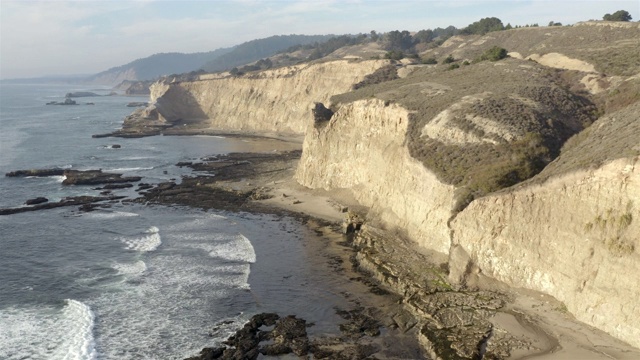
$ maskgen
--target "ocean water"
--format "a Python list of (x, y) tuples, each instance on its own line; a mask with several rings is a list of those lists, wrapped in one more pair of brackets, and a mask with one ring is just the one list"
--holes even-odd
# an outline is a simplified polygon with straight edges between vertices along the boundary
[[(179, 359), (194, 355), (205, 346), (215, 346), (240, 327), (255, 313), (270, 311), (301, 316), (316, 324), (310, 331), (319, 333), (332, 332), (338, 320), (333, 309), (345, 303), (338, 291), (344, 284), (312, 255), (321, 246), (309, 231), (288, 217), (197, 210), (183, 207), (114, 203), (111, 208), (85, 213), (71, 207), (0, 216), (0, 359)], [(48, 101), (61, 101), (67, 92), (85, 90), (106, 94), (110, 90), (77, 88), (67, 85), (2, 85), (0, 89), (0, 173), (23, 169), (61, 167), (75, 169), (98, 169), (142, 176), (144, 182), (153, 183), (180, 178), (191, 170), (174, 167), (175, 162), (193, 160), (202, 156), (255, 149), (267, 151), (279, 148), (283, 144), (208, 136), (186, 137), (150, 137), (139, 139), (91, 138), (92, 134), (109, 132), (119, 127), (124, 117), (133, 111), (125, 104), (144, 99), (119, 96), (79, 98), (77, 106), (44, 106)], [(63, 186), (61, 177), (11, 178), (0, 176), (0, 207), (22, 206), (27, 199), (45, 195), (52, 202), (71, 195), (97, 195), (99, 191), (86, 186)], [(115, 195), (136, 196), (132, 189), (114, 190)]]

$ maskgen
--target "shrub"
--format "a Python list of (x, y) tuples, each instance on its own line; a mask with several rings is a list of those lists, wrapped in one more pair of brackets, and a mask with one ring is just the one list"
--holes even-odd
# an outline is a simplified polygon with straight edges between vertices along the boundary
[(454, 64), (456, 63), (452, 64), (448, 67), (448, 70), (453, 70), (458, 68), (461, 66), (458, 64)]
[(454, 62), (455, 60), (453, 56), (451, 55), (448, 56), (448, 57), (444, 59), (442, 63), (445, 64), (449, 64)]
[(496, 46), (493, 47), (487, 50), (479, 57), (474, 62), (478, 62), (486, 60), (493, 61), (497, 61), (503, 59), (507, 57), (507, 50), (503, 48)]
[(470, 65), (470, 62), (466, 60), (461, 64), (465, 66)]
[(422, 59), (422, 64), (437, 64), (437, 60), (433, 57), (428, 58)]
[(396, 60), (400, 60), (404, 58), (405, 56), (403, 52), (401, 51), (394, 50), (386, 53), (385, 56), (386, 59)]

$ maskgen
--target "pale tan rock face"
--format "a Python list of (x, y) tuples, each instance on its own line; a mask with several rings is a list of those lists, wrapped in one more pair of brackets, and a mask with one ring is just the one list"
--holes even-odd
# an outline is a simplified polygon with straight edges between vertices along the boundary
[(302, 65), (261, 72), (252, 77), (231, 77), (219, 79), (214, 78), (196, 81), (172, 83), (155, 83), (151, 89), (151, 98), (162, 117), (170, 122), (179, 121), (213, 129), (244, 131), (254, 131), (302, 134), (306, 128), (306, 121), (314, 102), (328, 102), (332, 95), (349, 91), (352, 85), (363, 80), (365, 76), (388, 63), (388, 61), (378, 60), (355, 62), (342, 60), (310, 65)]
[(640, 288), (637, 284), (640, 271), (640, 157), (634, 156), (614, 160), (596, 168), (560, 174), (544, 182), (497, 193), (475, 200), (452, 220), (455, 187), (441, 182), (419, 162), (411, 157), (405, 143), (409, 112), (399, 105), (370, 98), (346, 104), (336, 112), (329, 122), (309, 125), (296, 175), (297, 182), (310, 188), (347, 189), (389, 228), (400, 228), (420, 246), (446, 254), (453, 250), (457, 261), (450, 263), (453, 276), (463, 276), (471, 269), (479, 269), (484, 275), (495, 278), (509, 285), (540, 291), (551, 295), (564, 302), (568, 310), (579, 319), (635, 346), (640, 346)]
[(568, 310), (580, 320), (597, 327), (635, 346), (640, 346), (640, 288), (637, 283), (640, 269), (640, 157), (617, 159), (597, 169), (577, 172), (554, 178), (541, 185), (532, 186), (508, 193), (492, 195), (476, 200), (452, 221), (453, 244), (461, 246), (484, 274), (518, 287), (539, 290), (552, 295), (566, 304)]
[(328, 123), (309, 126), (303, 147), (303, 154), (296, 173), (296, 180), (307, 187), (328, 189), (348, 188), (363, 205), (371, 207), (385, 225), (404, 229), (409, 236), (422, 246), (446, 253), (450, 244), (447, 223), (452, 214), (454, 187), (442, 183), (418, 161), (411, 157), (405, 143), (409, 112), (396, 104), (385, 105), (384, 101), (373, 99), (359, 101), (345, 105), (336, 112)]

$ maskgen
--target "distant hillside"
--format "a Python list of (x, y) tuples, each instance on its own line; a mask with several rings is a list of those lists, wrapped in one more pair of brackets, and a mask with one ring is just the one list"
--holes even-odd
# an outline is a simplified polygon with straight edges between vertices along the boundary
[(237, 66), (244, 65), (273, 55), (292, 46), (310, 44), (317, 42), (323, 42), (334, 36), (332, 35), (280, 35), (246, 42), (237, 46), (231, 51), (227, 53), (209, 61), (201, 67), (204, 71), (213, 72), (227, 70)]
[(87, 82), (94, 83), (114, 85), (126, 80), (151, 80), (164, 75), (176, 74), (188, 72), (199, 69), (204, 64), (213, 59), (230, 52), (234, 48), (223, 48), (208, 52), (188, 54), (178, 53), (161, 53), (152, 55), (148, 57), (136, 60), (127, 64), (109, 69), (87, 78)]

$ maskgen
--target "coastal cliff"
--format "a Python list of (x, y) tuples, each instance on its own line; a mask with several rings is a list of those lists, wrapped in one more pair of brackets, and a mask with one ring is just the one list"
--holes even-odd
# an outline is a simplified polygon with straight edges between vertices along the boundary
[[(398, 64), (404, 76), (354, 89), (353, 85), (391, 62), (384, 60), (354, 61), (343, 60), (293, 66), (241, 76), (205, 75), (194, 81), (158, 82), (151, 87), (151, 106), (137, 111), (125, 120), (121, 134), (180, 134), (210, 131), (306, 135), (295, 176), (296, 182), (311, 189), (346, 190), (362, 205), (368, 208), (367, 223), (372, 226), (407, 238), (426, 250), (434, 250), (448, 258), (448, 281), (456, 288), (474, 287), (479, 278), (494, 278), (509, 286), (538, 291), (554, 296), (578, 319), (640, 348), (640, 313), (637, 274), (640, 269), (640, 172), (638, 168), (640, 135), (640, 81), (637, 54), (637, 25), (584, 24), (570, 28), (522, 29), (468, 37), (454, 37), (426, 54), (472, 60), (492, 45), (509, 45), (512, 57), (498, 62), (467, 62), (457, 67)], [(321, 102), (321, 116), (311, 119), (312, 104)]]
[(340, 60), (328, 62), (287, 67), (236, 77), (229, 76), (219, 77), (204, 76), (199, 80), (178, 82), (163, 81), (151, 85), (150, 107), (139, 110), (126, 119), (120, 134), (153, 134), (170, 130), (178, 133), (196, 130), (235, 131), (302, 135), (306, 127), (306, 118), (315, 101), (328, 101), (332, 95), (349, 91), (353, 85), (363, 80), (367, 75), (390, 62), (383, 60), (355, 61)]
[[(449, 255), (449, 279), (452, 284), (477, 284), (477, 276), (496, 279), (510, 286), (538, 291), (555, 296), (577, 318), (635, 346), (640, 346), (640, 328), (636, 320), (640, 315), (636, 299), (640, 297), (635, 275), (640, 269), (640, 233), (638, 204), (640, 200), (640, 172), (637, 165), (640, 153), (639, 101), (601, 118), (565, 144), (558, 157), (534, 177), (508, 189), (489, 192), (460, 207), (461, 195), (470, 188), (468, 183), (451, 184), (443, 170), (432, 168), (434, 150), (421, 158), (416, 156), (416, 132), (424, 144), (435, 141), (471, 151), (480, 143), (498, 147), (527, 139), (526, 133), (504, 121), (500, 113), (480, 114), (472, 104), (493, 101), (508, 105), (513, 99), (519, 102), (519, 114), (527, 113), (527, 106), (538, 111), (545, 108), (553, 108), (544, 117), (548, 123), (565, 124), (562, 129), (577, 134), (582, 125), (576, 120), (579, 116), (558, 117), (558, 110), (572, 101), (580, 104), (581, 99), (557, 95), (564, 105), (542, 104), (539, 98), (518, 95), (500, 99), (487, 93), (457, 94), (459, 101), (450, 99), (455, 90), (455, 75), (449, 75), (449, 83), (437, 83), (438, 77), (434, 74), (429, 83), (406, 84), (406, 80), (393, 90), (374, 92), (376, 97), (341, 103), (345, 97), (334, 97), (336, 111), (328, 121), (310, 121), (295, 178), (303, 186), (328, 190), (348, 189), (361, 204), (369, 207), (368, 221), (375, 226), (404, 235), (425, 249)], [(392, 91), (395, 96), (407, 89), (420, 89), (424, 100), (436, 103), (442, 94), (450, 94), (449, 100), (435, 109), (411, 109), (411, 103), (383, 99)], [(637, 79), (629, 78), (624, 85), (635, 89)], [(467, 167), (467, 176), (479, 176), (479, 172)], [(461, 125), (461, 119), (473, 123), (474, 127)], [(449, 164), (458, 161), (455, 156), (450, 156)], [(509, 71), (508, 65), (502, 65), (500, 71)], [(526, 140), (529, 148), (534, 142)], [(426, 122), (419, 118), (430, 117)]]
[(406, 231), (408, 236), (417, 241), (423, 246), (447, 253), (449, 246), (449, 231), (446, 224), (451, 215), (454, 196), (454, 187), (440, 182), (436, 176), (411, 156), (405, 142), (409, 121), (409, 111), (396, 104), (386, 104), (381, 99), (355, 101), (343, 107), (325, 124), (311, 124), (308, 129), (303, 147), (303, 154), (295, 176), (297, 181), (304, 186), (329, 190), (339, 188), (350, 188), (360, 203), (373, 209), (371, 215), (376, 214), (383, 223), (391, 227)]
[[(637, 301), (640, 295), (636, 274), (640, 271), (640, 168), (638, 163), (640, 159), (640, 124), (636, 116), (640, 111), (640, 102), (628, 108), (600, 119), (592, 125), (592, 130), (571, 149), (562, 154), (555, 164), (538, 175), (546, 181), (540, 182), (535, 178), (528, 184), (474, 201), (452, 221), (452, 253), (467, 258), (466, 268), (477, 267), (485, 275), (502, 281), (513, 286), (539, 290), (552, 295), (565, 304), (568, 310), (580, 320), (597, 327), (635, 346), (640, 346), (640, 327), (636, 321), (640, 316), (640, 306)], [(571, 164), (587, 159), (592, 163), (598, 158), (589, 154), (595, 144), (604, 151), (608, 148), (615, 148), (617, 158), (586, 168), (571, 168)]]

